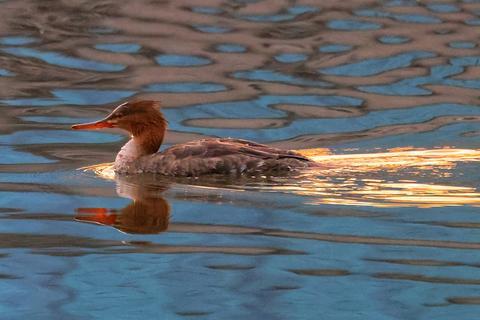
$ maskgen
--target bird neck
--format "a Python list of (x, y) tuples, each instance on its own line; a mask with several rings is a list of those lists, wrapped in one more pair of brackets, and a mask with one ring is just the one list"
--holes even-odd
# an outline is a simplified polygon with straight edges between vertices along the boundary
[(165, 132), (166, 128), (163, 126), (156, 127), (152, 127), (134, 135), (133, 135), (131, 140), (136, 146), (139, 156), (142, 156), (156, 153), (159, 149), (164, 139)]
[(142, 156), (156, 153), (159, 149), (163, 141), (167, 126), (167, 122), (160, 112), (155, 112), (146, 117), (135, 119), (134, 117), (128, 129), (132, 137), (132, 142), (135, 146), (138, 152), (138, 156)]
[(123, 146), (117, 155), (115, 162), (115, 171), (120, 172), (128, 172), (134, 170), (138, 164), (137, 160), (141, 157), (157, 153), (163, 141), (167, 126), (167, 123), (163, 116), (159, 113), (155, 113), (148, 117), (140, 119), (132, 119), (138, 121), (131, 121), (130, 125), (124, 129), (128, 130), (131, 134), (132, 139)]
[(159, 149), (163, 141), (166, 128), (165, 124), (161, 123), (160, 125), (156, 126), (150, 126), (140, 131), (136, 131), (135, 134), (132, 134), (132, 138), (122, 147), (117, 156), (115, 163), (123, 167), (128, 163), (131, 163), (140, 157), (156, 153)]

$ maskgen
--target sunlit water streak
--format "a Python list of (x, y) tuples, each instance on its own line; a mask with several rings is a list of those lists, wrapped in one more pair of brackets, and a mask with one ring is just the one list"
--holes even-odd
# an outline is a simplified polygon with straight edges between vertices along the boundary
[[(273, 177), (269, 180), (260, 180), (244, 181), (237, 184), (218, 184), (216, 188), (227, 188), (245, 190), (256, 190), (264, 192), (281, 192), (307, 196), (306, 202), (310, 204), (322, 204), (356, 206), (383, 207), (411, 207), (428, 208), (450, 206), (461, 206), (465, 205), (480, 206), (480, 193), (475, 187), (443, 184), (435, 181), (451, 175), (454, 168), (460, 163), (480, 162), (480, 150), (447, 148), (437, 149), (410, 149), (406, 148), (389, 150), (385, 152), (379, 152), (356, 154), (333, 154), (327, 149), (309, 149), (298, 151), (325, 165), (325, 168), (307, 171), (296, 174), (294, 178), (290, 177)], [(104, 179), (115, 180), (115, 175), (112, 163), (105, 163), (82, 168), (86, 171), (91, 171)], [(428, 183), (420, 181), (419, 177), (429, 176)], [(195, 187), (201, 187), (201, 184), (193, 180)]]

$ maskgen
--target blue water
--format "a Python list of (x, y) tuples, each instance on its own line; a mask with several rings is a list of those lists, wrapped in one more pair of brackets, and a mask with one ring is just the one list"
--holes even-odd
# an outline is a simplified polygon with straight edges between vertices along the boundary
[(0, 38), (0, 44), (3, 45), (11, 46), (18, 45), (26, 45), (38, 42), (40, 40), (37, 38), (26, 36), (7, 36), (9, 37), (4, 37)]
[(0, 151), (3, 155), (0, 160), (1, 164), (29, 163), (48, 163), (53, 161), (44, 157), (31, 154), (27, 152), (17, 151), (13, 147), (9, 146), (4, 146), (0, 146)]
[(402, 22), (424, 24), (437, 24), (442, 22), (441, 19), (430, 15), (416, 14), (400, 14), (392, 13), (380, 10), (370, 9), (364, 9), (355, 11), (356, 15), (364, 17), (369, 17), (390, 18)]
[(472, 49), (476, 47), (476, 43), (472, 42), (464, 41), (453, 41), (449, 43), (449, 45), (450, 47), (458, 49)]
[(1, 101), (2, 103), (13, 106), (53, 106), (61, 104), (80, 105), (98, 105), (110, 103), (133, 96), (132, 95), (136, 92), (128, 90), (106, 90), (84, 89), (54, 89), (50, 91), (54, 98), (44, 98), (40, 97), (36, 98), (27, 98), (5, 99)]
[(335, 53), (348, 51), (352, 49), (352, 46), (343, 44), (326, 44), (328, 45), (324, 45), (319, 48), (319, 51), (325, 53)]
[(224, 44), (219, 44), (215, 46), (215, 49), (220, 52), (227, 53), (242, 53), (247, 51), (247, 48), (244, 46), (239, 44), (231, 43), (222, 43)]
[(223, 12), (222, 8), (203, 6), (196, 6), (191, 8), (193, 12), (197, 13), (206, 14), (210, 14), (214, 15), (215, 14), (219, 14)]
[[(477, 319), (480, 311), (479, 227), (480, 185), (480, 125), (478, 31), (480, 3), (475, 0), (431, 2), (409, 0), (340, 2), (240, 0), (222, 2), (162, 1), (134, 1), (28, 2), (0, 1), (3, 18), (0, 29), (0, 319), (129, 319), (213, 319), (464, 320)], [(120, 130), (74, 131), (70, 125), (102, 119), (120, 103), (136, 99), (159, 100), (169, 128), (162, 148), (207, 136), (248, 139), (286, 149), (306, 149), (323, 162), (320, 169), (290, 176), (220, 177), (175, 179), (149, 175), (113, 176), (84, 167), (111, 162), (129, 136)]]
[(182, 67), (199, 66), (206, 65), (211, 63), (209, 59), (202, 57), (186, 55), (167, 54), (163, 54), (156, 57), (155, 59), (158, 64), (163, 66)]
[(328, 87), (332, 85), (324, 81), (312, 80), (287, 74), (272, 70), (260, 69), (255, 70), (241, 71), (233, 72), (233, 77), (238, 79), (242, 79), (256, 81), (275, 82), (279, 83), (295, 85), (299, 86), (316, 87)]
[(382, 25), (378, 23), (369, 22), (365, 21), (350, 19), (346, 20), (333, 20), (329, 21), (327, 25), (330, 29), (339, 30), (349, 31), (354, 30), (374, 30), (379, 29), (383, 26)]
[(383, 85), (378, 85), (362, 86), (358, 88), (363, 91), (388, 95), (430, 95), (431, 91), (422, 87), (426, 85), (441, 84), (454, 87), (473, 88), (479, 88), (479, 83), (477, 79), (460, 79), (450, 78), (453, 76), (463, 73), (466, 67), (479, 65), (480, 61), (480, 57), (474, 56), (463, 56), (461, 57), (451, 58), (448, 65), (437, 65), (430, 68), (428, 76), (423, 76), (407, 78), (401, 80), (395, 83)]
[(454, 4), (444, 3), (432, 3), (427, 5), (427, 8), (434, 12), (441, 13), (450, 13), (459, 12), (460, 10), (460, 8)]
[(391, 36), (382, 36), (377, 39), (382, 43), (387, 44), (402, 44), (410, 41), (410, 39), (406, 37), (402, 36), (393, 35)]
[(416, 59), (436, 57), (432, 52), (417, 51), (408, 52), (385, 58), (366, 59), (360, 62), (352, 63), (318, 70), (320, 73), (339, 76), (360, 77), (370, 76), (396, 69), (407, 67)]
[(118, 53), (136, 53), (140, 51), (141, 47), (139, 44), (131, 43), (104, 43), (95, 45), (95, 49), (106, 51)]
[(0, 69), (0, 76), (5, 77), (13, 76), (16, 75), (8, 70), (4, 69)]
[(303, 14), (309, 13), (313, 13), (319, 11), (320, 9), (316, 7), (305, 5), (306, 6), (296, 5), (298, 6), (289, 7), (276, 14), (252, 15), (243, 15), (239, 16), (239, 18), (254, 22), (269, 22), (276, 23), (280, 22), (291, 21)]
[(55, 52), (47, 51), (39, 51), (35, 49), (16, 47), (10, 48), (0, 48), (0, 51), (19, 57), (35, 58), (50, 64), (62, 67), (77, 69), (90, 70), (100, 72), (116, 72), (124, 70), (125, 66), (118, 64), (105, 63), (97, 61), (82, 59)]
[(214, 83), (207, 83), (185, 82), (180, 82), (176, 83), (158, 83), (147, 86), (144, 90), (148, 92), (155, 92), (178, 93), (182, 93), (205, 92), (211, 92), (226, 91), (227, 89), (225, 85)]
[(223, 26), (209, 25), (193, 25), (193, 28), (201, 32), (208, 33), (227, 33), (231, 31), (232, 29), (228, 27)]
[(298, 53), (284, 53), (277, 55), (273, 58), (276, 58), (274, 59), (282, 63), (294, 63), (303, 61), (307, 60), (308, 56), (304, 54)]

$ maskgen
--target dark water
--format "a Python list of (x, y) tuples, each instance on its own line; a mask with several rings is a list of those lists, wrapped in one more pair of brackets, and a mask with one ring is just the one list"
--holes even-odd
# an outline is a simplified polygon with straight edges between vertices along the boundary
[[(480, 53), (479, 48), (480, 4), (475, 1), (259, 1), (255, 0), (161, 1), (0, 1), (0, 319), (477, 319), (480, 311), (480, 203), (478, 163), (480, 159)], [(223, 178), (168, 180), (151, 177), (113, 177), (108, 165), (77, 169), (111, 161), (127, 137), (119, 132), (71, 132), (70, 124), (98, 119), (120, 102), (133, 97), (160, 99), (170, 124), (167, 145), (207, 136), (228, 136), (254, 140), (286, 148), (303, 149), (329, 169), (289, 177)]]

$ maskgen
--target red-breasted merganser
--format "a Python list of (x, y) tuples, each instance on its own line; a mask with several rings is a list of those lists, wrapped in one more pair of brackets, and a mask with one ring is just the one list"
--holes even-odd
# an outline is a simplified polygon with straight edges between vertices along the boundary
[(159, 149), (163, 141), (167, 126), (167, 121), (159, 110), (159, 101), (139, 100), (124, 103), (116, 107), (114, 111), (105, 118), (96, 122), (72, 125), (73, 129), (121, 128), (129, 132), (132, 138), (122, 147), (115, 160), (114, 168), (117, 173), (133, 174), (147, 172), (170, 176), (197, 176), (209, 174), (270, 174), (286, 172), (309, 167), (318, 167), (317, 163), (306, 157), (294, 151), (284, 150), (245, 140), (226, 138), (213, 138), (194, 141), (176, 145), (159, 152)]

